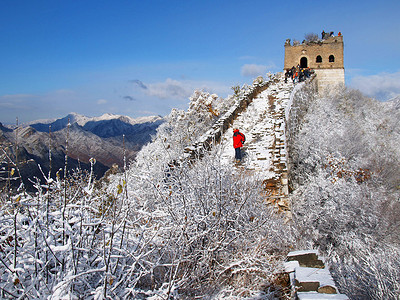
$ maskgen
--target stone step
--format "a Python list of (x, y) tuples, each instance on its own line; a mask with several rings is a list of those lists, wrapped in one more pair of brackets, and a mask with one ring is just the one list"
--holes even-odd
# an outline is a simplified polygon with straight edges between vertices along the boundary
[(326, 268), (321, 269), (321, 268), (297, 267), (295, 269), (295, 284), (298, 288), (298, 292), (307, 292), (314, 291), (319, 293), (328, 294), (337, 294), (338, 292), (336, 288), (333, 280), (328, 269)]
[(329, 299), (348, 300), (349, 298), (343, 294), (339, 294), (332, 277), (328, 269), (320, 258), (317, 250), (305, 250), (301, 251), (296, 251), (290, 252), (287, 256), (287, 262), (284, 263), (285, 272), (289, 274), (292, 290), (295, 294), (295, 299), (309, 300), (318, 299)]
[(349, 300), (349, 299), (346, 295), (342, 294), (323, 294), (316, 292), (297, 292), (297, 299), (300, 300), (323, 300), (327, 299), (338, 300)]
[(290, 261), (298, 261), (300, 267), (320, 268), (324, 268), (325, 266), (324, 262), (319, 258), (319, 254), (317, 250), (305, 250), (303, 251), (294, 251), (290, 252), (287, 256), (287, 260)]

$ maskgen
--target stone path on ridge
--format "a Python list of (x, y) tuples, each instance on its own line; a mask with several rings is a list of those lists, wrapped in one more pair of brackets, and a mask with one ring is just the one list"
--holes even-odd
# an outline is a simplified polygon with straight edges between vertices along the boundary
[[(277, 176), (274, 166), (274, 151), (276, 151), (277, 140), (281, 140), (284, 145), (285, 108), (289, 100), (293, 86), (292, 82), (284, 83), (282, 76), (278, 82), (270, 85), (267, 90), (260, 93), (249, 105), (247, 109), (237, 117), (229, 130), (222, 136), (221, 143), (221, 151), (220, 155), (222, 163), (227, 164), (234, 164), (233, 132), (233, 128), (237, 128), (247, 137), (243, 149), (245, 156), (242, 162), (238, 167), (244, 168), (250, 171), (252, 170), (259, 175), (262, 180), (273, 178)], [(286, 148), (282, 144), (283, 152)]]

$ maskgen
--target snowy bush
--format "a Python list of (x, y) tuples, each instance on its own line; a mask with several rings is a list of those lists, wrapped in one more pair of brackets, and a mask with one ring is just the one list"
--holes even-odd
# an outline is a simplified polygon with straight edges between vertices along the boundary
[[(18, 194), (9, 201), (2, 199), (1, 222), (1, 263), (0, 267), (1, 291), (3, 297), (54, 298), (73, 298), (100, 299), (122, 297), (134, 298), (155, 295), (166, 297), (174, 295), (225, 295), (248, 296), (259, 294), (264, 284), (281, 268), (280, 261), (292, 243), (291, 232), (280, 216), (275, 214), (264, 202), (259, 182), (248, 174), (233, 175), (231, 170), (221, 166), (214, 152), (193, 166), (183, 165), (176, 166), (160, 177), (161, 173), (148, 174), (132, 167), (124, 176), (117, 176), (105, 190), (95, 189), (91, 176), (77, 171), (65, 180), (48, 178), (45, 184), (37, 183), (37, 195)], [(263, 293), (273, 295), (267, 288)]]
[[(399, 260), (397, 254), (400, 246), (398, 220), (393, 216), (400, 212), (400, 193), (398, 188), (400, 175), (399, 162), (400, 153), (398, 148), (400, 137), (398, 126), (399, 110), (394, 109), (390, 103), (380, 103), (364, 96), (359, 92), (346, 89), (342, 89), (320, 97), (307, 90), (301, 91), (294, 103), (305, 103), (304, 99), (309, 99), (307, 109), (294, 110), (295, 118), (302, 121), (289, 127), (290, 145), (289, 155), (292, 185), (294, 192), (291, 197), (294, 219), (304, 245), (311, 243), (311, 247), (318, 247), (331, 259), (333, 270), (341, 289), (353, 299), (381, 299), (381, 295), (398, 293), (400, 280), (399, 273), (395, 272), (382, 283), (382, 278), (392, 270), (391, 264), (398, 266)], [(385, 262), (377, 266), (378, 258), (385, 257)]]
[[(263, 201), (263, 195), (260, 182), (255, 178), (246, 174), (233, 175), (231, 169), (220, 165), (217, 148), (194, 164), (185, 163), (173, 165), (166, 169), (144, 175), (139, 161), (131, 166), (127, 175), (131, 199), (137, 199), (132, 205), (148, 212), (150, 218), (155, 221), (158, 227), (157, 239), (164, 245), (168, 245), (163, 257), (164, 265), (169, 265), (168, 272), (170, 278), (163, 278), (160, 282), (161, 288), (165, 287), (162, 282), (170, 284), (167, 288), (186, 295), (210, 295), (219, 292), (225, 295), (253, 295), (259, 292), (258, 288), (272, 277), (274, 273), (280, 270), (280, 262), (293, 241), (290, 229), (283, 221), (283, 216), (277, 215)], [(164, 156), (169, 156), (168, 149), (161, 148), (157, 151), (165, 152)], [(227, 286), (234, 287), (231, 291)], [(253, 283), (248, 286), (249, 280)]]
[[(330, 261), (333, 270), (333, 274), (340, 286), (341, 290), (353, 299), (398, 299), (400, 291), (400, 261), (399, 257), (400, 253), (399, 248), (387, 244), (383, 247), (377, 245), (376, 241), (369, 241), (367, 246), (365, 240), (361, 241), (353, 237), (352, 241), (346, 244), (347, 248), (345, 249), (347, 253), (352, 253), (352, 255), (340, 255), (336, 252), (332, 253)], [(379, 251), (373, 248), (379, 246)]]
[(317, 42), (319, 39), (318, 34), (314, 33), (306, 33), (304, 37), (306, 42)]
[(95, 299), (188, 297), (214, 294), (216, 298), (257, 296), (286, 297), (274, 281), (274, 276), (281, 271), (281, 261), (294, 242), (291, 228), (264, 201), (264, 194), (257, 178), (245, 173), (235, 174), (230, 167), (223, 166), (218, 159), (218, 146), (196, 162), (179, 159), (186, 147), (194, 142), (237, 100), (234, 96), (223, 101), (214, 95), (195, 91), (188, 112), (173, 110), (166, 123), (160, 126), (156, 138), (139, 153), (135, 162), (122, 173), (94, 182), (92, 175), (78, 170), (66, 177), (49, 178), (43, 174), (45, 182), (35, 181), (36, 194), (27, 194), (22, 190), (14, 195), (7, 189), (1, 195), (0, 230), (0, 293), (3, 298)]

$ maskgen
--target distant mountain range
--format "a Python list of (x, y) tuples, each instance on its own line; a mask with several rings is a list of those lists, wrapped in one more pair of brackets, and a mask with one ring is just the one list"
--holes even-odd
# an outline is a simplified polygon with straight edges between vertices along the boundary
[[(52, 174), (53, 176), (57, 170), (64, 168), (66, 149), (68, 153), (68, 168), (72, 169), (79, 166), (83, 169), (90, 169), (89, 158), (96, 158), (94, 169), (96, 176), (101, 177), (114, 163), (123, 168), (124, 156), (124, 151), (127, 162), (134, 158), (143, 145), (151, 140), (151, 135), (155, 134), (158, 126), (164, 122), (163, 118), (159, 116), (142, 117), (135, 119), (125, 116), (109, 114), (105, 114), (99, 117), (87, 117), (74, 113), (72, 113), (61, 119), (35, 121), (17, 128), (5, 127), (0, 122), (0, 144), (6, 148), (9, 154), (14, 160), (18, 160), (18, 165), (25, 183), (28, 178), (33, 179), (34, 177), (43, 178), (38, 165), (42, 168), (44, 174), (48, 174), (50, 167), (50, 153)], [(18, 156), (14, 150), (18, 144)]]

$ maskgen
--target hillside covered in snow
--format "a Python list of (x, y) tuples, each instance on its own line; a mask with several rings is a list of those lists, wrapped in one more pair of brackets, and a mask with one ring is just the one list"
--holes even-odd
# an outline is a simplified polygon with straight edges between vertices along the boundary
[[(1, 212), (0, 291), (4, 297), (104, 299), (108, 298), (155, 299), (290, 299), (290, 291), (282, 263), (289, 251), (301, 249), (318, 249), (328, 262), (339, 290), (351, 299), (397, 299), (400, 286), (400, 242), (399, 238), (400, 188), (400, 152), (399, 99), (383, 104), (364, 96), (360, 92), (341, 87), (320, 96), (310, 82), (296, 84), (286, 83), (280, 73), (267, 79), (257, 78), (252, 86), (235, 87), (233, 95), (225, 99), (197, 90), (191, 97), (188, 111), (172, 110), (151, 140), (127, 166), (122, 173), (108, 175), (97, 182), (90, 173), (76, 172), (66, 179), (48, 178), (36, 185), (37, 194), (26, 194), (22, 186), (16, 195), (3, 190), (0, 200)], [(288, 214), (269, 200), (272, 195), (264, 183), (277, 175), (273, 164), (277, 131), (285, 143), (284, 159), (289, 177)], [(232, 143), (232, 127), (238, 127), (246, 136), (245, 157), (241, 164), (235, 164)], [(241, 100), (262, 85), (267, 86), (249, 102), (225, 129), (217, 126)], [(197, 155), (187, 155), (207, 134), (219, 131), (222, 135)]]

